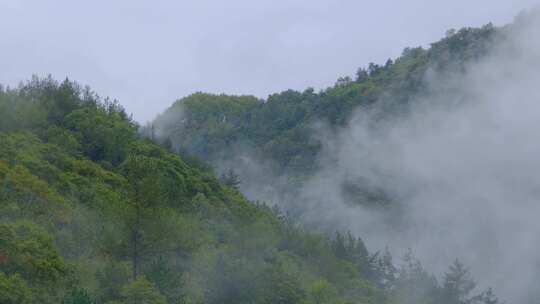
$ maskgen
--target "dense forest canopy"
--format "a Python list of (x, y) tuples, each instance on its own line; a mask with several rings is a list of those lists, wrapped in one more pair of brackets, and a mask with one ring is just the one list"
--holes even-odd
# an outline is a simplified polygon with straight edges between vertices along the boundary
[(384, 115), (391, 115), (392, 112), (405, 111), (409, 102), (420, 94), (426, 93), (425, 73), (430, 69), (448, 73), (465, 68), (468, 62), (486, 54), (494, 40), (502, 33), (489, 24), (481, 28), (465, 28), (458, 31), (449, 31), (446, 38), (433, 44), (430, 49), (416, 48), (406, 48), (401, 56), (395, 60), (390, 59), (383, 65), (372, 63), (366, 68), (360, 68), (354, 77), (340, 77), (334, 86), (318, 92), (310, 87), (302, 92), (290, 90), (271, 95), (265, 100), (259, 100), (251, 96), (234, 96), (197, 93), (179, 100), (147, 127), (156, 138), (170, 140), (178, 149), (210, 161), (215, 161), (225, 158), (232, 158), (239, 151), (238, 146), (251, 148), (257, 156), (272, 162), (275, 173), (309, 174), (316, 169), (316, 157), (321, 145), (314, 137), (313, 123), (325, 122), (325, 127), (333, 129), (345, 125), (357, 107), (369, 108), (392, 97), (392, 104), (385, 110)]
[[(499, 304), (493, 290), (477, 284), (466, 265), (457, 259), (442, 273), (432, 274), (410, 250), (401, 257), (393, 257), (389, 250), (367, 247), (361, 236), (342, 229), (316, 231), (296, 217), (301, 200), (287, 209), (273, 206), (273, 202), (251, 201), (241, 192), (252, 182), (259, 182), (238, 161), (249, 150), (249, 156), (264, 163), (265, 172), (286, 200), (297, 197), (293, 193), (320, 169), (320, 158), (324, 143), (317, 136), (321, 129), (331, 133), (347, 126), (356, 111), (374, 111), (375, 122), (394, 115), (403, 115), (412, 111), (415, 98), (431, 93), (424, 76), (430, 73), (458, 73), (466, 70), (469, 63), (486, 55), (495, 42), (505, 38), (510, 29), (487, 26), (448, 32), (447, 37), (428, 48), (409, 48), (397, 59), (359, 69), (355, 77), (341, 77), (334, 86), (319, 92), (309, 88), (302, 92), (288, 90), (263, 100), (250, 96), (234, 96), (197, 93), (179, 100), (151, 124), (140, 128), (117, 101), (102, 98), (90, 89), (67, 79), (59, 82), (51, 77), (35, 77), (15, 88), (0, 87), (0, 304), (49, 303), (81, 304), (100, 303), (150, 304), (179, 303), (280, 303)], [(358, 180), (348, 180), (343, 187), (352, 204), (399, 213), (400, 204), (382, 190)]]
[[(495, 298), (490, 291), (473, 293), (474, 282), (464, 265), (457, 260), (440, 283), (410, 254), (402, 267), (395, 266), (389, 253), (369, 252), (360, 238), (342, 232), (329, 236), (307, 232), (291, 218), (264, 204), (247, 201), (239, 191), (233, 173), (222, 182), (207, 168), (186, 162), (168, 149), (138, 135), (138, 127), (117, 102), (101, 98), (89, 89), (68, 80), (59, 83), (51, 78), (34, 78), (16, 88), (0, 90), (0, 303), (66, 303), (74, 304), (103, 303), (402, 303), (419, 300), (429, 303), (463, 303), (471, 299), (482, 303)], [(257, 100), (242, 98), (242, 106), (257, 105)]]

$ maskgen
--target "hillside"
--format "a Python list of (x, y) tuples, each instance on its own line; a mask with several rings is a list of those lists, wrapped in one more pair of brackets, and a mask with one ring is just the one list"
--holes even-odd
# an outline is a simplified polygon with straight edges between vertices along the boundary
[[(341, 232), (332, 237), (307, 232), (289, 217), (263, 204), (248, 202), (235, 186), (222, 184), (210, 170), (194, 167), (166, 149), (138, 136), (137, 127), (117, 102), (100, 98), (89, 89), (67, 80), (59, 83), (52, 78), (34, 78), (16, 89), (0, 89), (0, 303), (64, 303), (68, 304), (113, 303), (406, 303), (415, 299), (430, 303), (444, 299), (449, 304), (470, 296), (474, 284), (466, 268), (456, 260), (441, 285), (425, 271), (412, 255), (407, 256), (409, 264), (398, 269), (393, 264), (389, 254), (369, 253), (360, 239)], [(485, 292), (474, 301), (487, 301), (493, 298), (491, 292)], [(246, 107), (255, 104), (251, 98), (239, 98)]]
[[(234, 96), (196, 93), (179, 100), (142, 130), (146, 136), (169, 146), (185, 157), (193, 156), (205, 160), (220, 174), (233, 170), (241, 179), (240, 189), (252, 200), (260, 200), (276, 204), (295, 216), (302, 217), (306, 208), (305, 198), (299, 190), (323, 170), (333, 166), (329, 160), (334, 157), (331, 147), (339, 144), (332, 142), (343, 130), (348, 128), (358, 112), (369, 113), (371, 128), (375, 129), (396, 117), (405, 117), (414, 109), (416, 99), (433, 94), (430, 75), (449, 75), (465, 73), (470, 63), (484, 57), (496, 42), (503, 39), (507, 30), (489, 24), (479, 28), (465, 28), (458, 31), (448, 31), (447, 36), (427, 49), (421, 48), (406, 48), (400, 57), (381, 65), (372, 63), (366, 68), (360, 68), (354, 77), (340, 77), (333, 86), (318, 92), (311, 88), (301, 91), (289, 90), (271, 95), (264, 101), (251, 96)], [(387, 209), (394, 213), (400, 213), (401, 204), (379, 188), (359, 179), (344, 177), (339, 190), (347, 199), (348, 204), (359, 205), (377, 210)], [(321, 229), (328, 232), (336, 229), (333, 222)], [(392, 225), (399, 224), (399, 219), (391, 218)], [(321, 226), (316, 221), (313, 226)]]
[[(488, 24), (482, 27), (448, 31), (445, 37), (426, 48), (406, 48), (398, 58), (359, 69), (354, 77), (340, 77), (333, 86), (317, 92), (311, 88), (301, 91), (288, 90), (261, 99), (251, 96), (234, 96), (199, 92), (177, 100), (171, 107), (142, 129), (144, 136), (162, 144), (186, 158), (200, 158), (207, 162), (198, 166), (213, 168), (225, 182), (231, 179), (249, 199), (264, 201), (277, 206), (310, 230), (330, 235), (337, 230), (351, 230), (353, 235), (360, 235), (374, 251), (391, 245), (391, 252), (400, 252), (412, 247), (431, 270), (457, 256), (464, 259), (482, 279), (495, 287), (507, 299), (517, 303), (536, 303), (540, 296), (532, 283), (538, 275), (538, 251), (529, 245), (536, 239), (536, 218), (530, 213), (537, 209), (537, 139), (531, 130), (536, 130), (538, 91), (535, 84), (540, 78), (536, 64), (540, 48), (538, 40), (539, 10), (533, 10), (516, 17), (513, 23), (499, 27)], [(520, 226), (519, 232), (511, 227)], [(523, 261), (516, 266), (516, 259)]]
[(501, 31), (490, 24), (480, 28), (465, 28), (458, 31), (449, 31), (446, 38), (433, 44), (429, 49), (417, 48), (406, 48), (401, 56), (382, 65), (372, 63), (366, 68), (360, 68), (354, 77), (341, 77), (335, 85), (319, 92), (309, 88), (302, 92), (290, 90), (270, 95), (266, 100), (260, 100), (251, 96), (234, 96), (197, 93), (178, 100), (146, 128), (149, 135), (162, 140), (170, 140), (177, 150), (200, 157), (213, 163), (232, 158), (248, 149), (254, 157), (270, 163), (274, 174), (310, 175), (317, 169), (316, 161), (322, 145), (317, 136), (316, 124), (324, 124), (325, 128), (332, 130), (345, 126), (358, 108), (370, 109), (384, 105), (383, 115), (406, 111), (411, 100), (427, 92), (426, 73), (433, 70), (448, 73), (458, 70), (466, 69), (467, 63), (485, 55)]

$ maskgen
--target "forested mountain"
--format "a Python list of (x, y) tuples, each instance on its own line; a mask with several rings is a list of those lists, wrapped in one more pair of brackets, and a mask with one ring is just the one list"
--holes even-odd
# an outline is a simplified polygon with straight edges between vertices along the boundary
[[(14, 89), (0, 89), (0, 303), (54, 303), (77, 304), (102, 303), (448, 303), (496, 303), (490, 290), (475, 296), (473, 290), (475, 284), (464, 265), (456, 260), (440, 283), (423, 269), (419, 262), (409, 253), (402, 267), (395, 266), (389, 253), (368, 252), (362, 240), (347, 233), (338, 233), (332, 237), (308, 232), (292, 219), (263, 204), (246, 200), (236, 187), (234, 175), (220, 182), (209, 169), (188, 163), (168, 149), (138, 135), (138, 127), (117, 102), (102, 99), (89, 89), (67, 80), (60, 83), (50, 78), (34, 78)], [(261, 107), (254, 98), (218, 97), (199, 94), (191, 98), (208, 98), (208, 104), (196, 102), (192, 105), (208, 105), (208, 111), (223, 104), (226, 124), (240, 123), (246, 109)], [(206, 146), (214, 143), (210, 141), (198, 144)]]
[[(289, 90), (274, 94), (263, 100), (250, 96), (236, 96), (196, 93), (176, 101), (172, 106), (143, 129), (145, 136), (167, 145), (186, 157), (195, 156), (208, 162), (221, 174), (232, 169), (244, 182), (240, 188), (251, 199), (268, 201), (278, 204), (296, 216), (300, 216), (304, 208), (298, 189), (322, 169), (321, 159), (329, 156), (320, 154), (324, 146), (329, 144), (327, 138), (334, 138), (344, 128), (348, 127), (351, 120), (358, 111), (368, 113), (373, 117), (372, 128), (378, 128), (377, 121), (384, 121), (389, 117), (408, 115), (412, 100), (431, 94), (430, 75), (443, 75), (465, 72), (469, 63), (485, 56), (496, 41), (503, 39), (507, 30), (489, 24), (479, 28), (465, 28), (458, 31), (450, 30), (445, 38), (432, 44), (430, 48), (406, 48), (400, 57), (381, 65), (372, 63), (366, 68), (360, 68), (354, 77), (340, 77), (333, 86), (318, 92), (311, 88), (301, 91)], [(399, 212), (400, 206), (378, 188), (357, 180), (345, 180), (340, 187), (350, 203), (369, 207), (391, 209), (390, 212)]]
[[(519, 195), (525, 196), (522, 201), (537, 201), (537, 195), (525, 195), (529, 186), (510, 186), (529, 178), (518, 178), (507, 171), (512, 162), (527, 162), (525, 155), (511, 152), (500, 161), (488, 158), (493, 151), (507, 149), (502, 143), (522, 136), (524, 145), (534, 139), (527, 137), (530, 126), (515, 127), (520, 115), (505, 107), (533, 110), (534, 106), (526, 103), (536, 95), (528, 82), (538, 76), (530, 67), (537, 60), (538, 46), (536, 42), (539, 10), (517, 16), (514, 23), (501, 27), (488, 24), (482, 27), (448, 31), (445, 37), (428, 48), (406, 48), (399, 58), (359, 69), (354, 77), (342, 77), (331, 87), (317, 92), (311, 88), (301, 91), (287, 90), (262, 99), (251, 96), (216, 95), (199, 92), (180, 99), (140, 131), (144, 136), (176, 152), (186, 160), (200, 158), (207, 162), (190, 161), (204, 171), (211, 167), (222, 176), (221, 181), (237, 187), (251, 199), (266, 201), (279, 206), (311, 229), (330, 233), (338, 227), (358, 227), (356, 233), (384, 231), (384, 240), (397, 240), (406, 248), (399, 236), (406, 235), (407, 241), (420, 239), (419, 232), (426, 234), (420, 242), (428, 254), (436, 245), (438, 252), (447, 252), (445, 239), (456, 245), (453, 249), (482, 260), (480, 251), (501, 258), (511, 268), (511, 249), (498, 237), (509, 232), (498, 220), (506, 220), (504, 216), (486, 220), (486, 214), (505, 214)], [(455, 303), (418, 288), (420, 281), (430, 286), (437, 283), (421, 269), (396, 275), (398, 280), (415, 277), (416, 284), (399, 283), (383, 290), (387, 300), (405, 303)], [(529, 283), (520, 280), (506, 292), (525, 303), (535, 303), (538, 295), (527, 287)], [(501, 264), (485, 258), (480, 268), (489, 269), (488, 276), (495, 277), (493, 269)], [(491, 291), (489, 299), (456, 297), (458, 304), (492, 300)], [(481, 177), (477, 186), (473, 177), (499, 167), (498, 173)], [(498, 191), (505, 193), (504, 198), (485, 197)], [(472, 285), (459, 283), (459, 290), (472, 290)], [(484, 139), (496, 149), (477, 144)], [(487, 159), (494, 161), (484, 167), (476, 166)], [(511, 271), (514, 278), (523, 277), (521, 271)], [(459, 208), (475, 211), (460, 215)], [(512, 285), (497, 276), (500, 285)], [(468, 126), (481, 127), (481, 135)], [(452, 269), (458, 272), (463, 268), (457, 263)], [(534, 266), (527, 274), (536, 277)], [(504, 128), (511, 130), (511, 136), (504, 135)], [(420, 140), (408, 146), (407, 139)], [(523, 172), (523, 165), (511, 172)], [(404, 263), (415, 269), (416, 262)], [(485, 185), (497, 183), (496, 190)], [(493, 242), (488, 246), (483, 243), (486, 238)], [(429, 127), (442, 133), (429, 133)], [(431, 235), (421, 230), (441, 233)], [(455, 159), (451, 151), (458, 151)], [(520, 145), (512, 147), (518, 152)], [(530, 262), (536, 265), (532, 256)]]
[[(497, 28), (489, 24), (479, 28), (465, 28), (457, 31), (449, 30), (444, 39), (432, 44), (430, 48), (406, 48), (400, 57), (381, 65), (372, 63), (366, 68), (360, 68), (354, 77), (341, 77), (333, 86), (318, 92), (311, 88), (301, 91), (289, 90), (271, 95), (264, 100), (249, 96), (237, 96), (197, 93), (178, 100), (152, 123), (144, 127), (142, 132), (145, 136), (163, 144), (187, 158), (195, 157), (203, 159), (220, 174), (237, 175), (241, 189), (249, 199), (265, 201), (277, 205), (310, 229), (329, 234), (338, 229), (351, 229), (359, 224), (349, 224), (338, 215), (332, 217), (323, 215), (335, 206), (334, 197), (348, 205), (357, 205), (379, 213), (369, 216), (381, 226), (365, 224), (355, 234), (373, 230), (387, 230), (386, 226), (397, 232), (407, 230), (408, 220), (403, 202), (374, 183), (347, 173), (348, 168), (341, 171), (332, 169), (334, 165), (322, 151), (332, 151), (334, 144), (329, 138), (338, 137), (339, 132), (348, 126), (358, 111), (371, 113), (373, 128), (378, 129), (377, 122), (390, 117), (407, 115), (414, 100), (431, 94), (430, 75), (464, 73), (470, 63), (486, 55), (495, 43), (506, 35), (507, 28)], [(318, 195), (306, 187), (326, 188), (328, 183), (324, 182), (316, 186), (311, 185), (312, 180), (318, 180), (324, 174), (330, 178), (329, 183), (337, 183), (336, 190), (325, 196)], [(379, 238), (377, 232), (365, 237)], [(357, 217), (356, 221), (366, 221)]]
[(382, 65), (372, 63), (366, 68), (360, 68), (354, 77), (340, 77), (334, 86), (318, 92), (310, 87), (302, 92), (290, 90), (271, 95), (264, 101), (251, 96), (234, 96), (199, 93), (180, 99), (146, 128), (147, 135), (165, 141), (170, 141), (177, 150), (200, 157), (211, 162), (234, 158), (241, 150), (250, 150), (256, 157), (272, 163), (272, 170), (277, 174), (310, 175), (317, 167), (316, 159), (321, 146), (314, 123), (325, 123), (325, 128), (332, 130), (346, 125), (354, 111), (359, 108), (371, 109), (385, 103), (380, 115), (391, 115), (396, 112), (405, 112), (411, 99), (427, 93), (426, 73), (442, 72), (447, 73), (466, 69), (467, 63), (485, 55), (496, 38), (504, 32), (489, 24), (480, 28), (465, 28), (458, 31), (450, 30), (445, 38), (428, 48), (406, 48), (401, 56)]
[[(196, 93), (175, 102), (168, 110), (144, 127), (139, 126), (116, 101), (99, 97), (94, 91), (69, 80), (59, 82), (50, 77), (35, 77), (15, 88), (0, 87), (0, 304), (57, 303), (70, 304), (265, 303), (479, 304), (499, 304), (493, 291), (477, 285), (467, 267), (456, 259), (443, 274), (431, 274), (409, 250), (402, 258), (393, 258), (389, 250), (367, 247), (364, 242), (379, 226), (378, 220), (386, 221), (397, 231), (405, 230), (406, 211), (399, 198), (415, 196), (408, 187), (403, 197), (396, 196), (347, 166), (340, 176), (330, 174), (338, 156), (331, 155), (333, 142), (325, 139), (336, 137), (354, 121), (365, 117), (356, 113), (369, 113), (368, 128), (377, 131), (387, 120), (415, 114), (417, 100), (432, 102), (433, 96), (444, 95), (457, 105), (471, 93), (457, 90), (451, 81), (467, 80), (472, 65), (491, 54), (494, 48), (531, 19), (521, 15), (513, 25), (502, 27), (487, 26), (448, 31), (446, 37), (427, 48), (407, 48), (397, 59), (359, 69), (354, 77), (342, 77), (331, 87), (318, 92), (310, 88), (301, 92), (289, 90), (261, 99), (251, 96), (236, 96)], [(341, 226), (324, 226), (314, 218), (307, 224), (300, 215), (313, 205), (303, 206), (310, 200), (327, 200), (324, 187), (306, 196), (298, 190), (314, 180), (334, 182), (340, 190), (338, 198), (369, 213), (354, 222), (366, 220), (360, 233), (348, 231)], [(434, 176), (427, 169), (415, 189), (425, 187)], [(279, 194), (279, 199), (265, 201), (267, 188)], [(447, 190), (444, 179), (439, 179), (431, 190)], [(323, 204), (310, 212), (320, 212), (337, 206)], [(527, 52), (512, 47), (504, 50), (513, 55)], [(520, 178), (521, 184), (511, 184), (513, 188), (525, 189), (526, 178)], [(435, 208), (435, 217), (455, 207)], [(514, 69), (502, 69), (517, 80)], [(486, 198), (472, 191), (474, 201)], [(494, 171), (502, 177), (507, 167)], [(398, 145), (381, 145), (386, 151)], [(420, 205), (423, 213), (431, 205)], [(535, 183), (532, 192), (538, 193)]]

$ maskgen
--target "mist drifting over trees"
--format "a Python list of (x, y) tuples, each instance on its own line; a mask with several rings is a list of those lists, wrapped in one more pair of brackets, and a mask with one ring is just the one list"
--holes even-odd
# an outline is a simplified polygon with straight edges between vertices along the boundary
[[(535, 302), (534, 287), (538, 261), (535, 243), (538, 227), (536, 219), (538, 177), (536, 165), (539, 148), (536, 136), (539, 94), (536, 85), (540, 77), (536, 63), (540, 52), (538, 11), (532, 11), (518, 16), (512, 24), (502, 27), (489, 24), (483, 27), (448, 31), (445, 38), (431, 45), (430, 49), (406, 48), (402, 56), (383, 65), (372, 64), (359, 70), (355, 77), (341, 77), (334, 86), (319, 92), (309, 89), (302, 92), (285, 91), (261, 101), (244, 96), (216, 96), (198, 93), (180, 100), (154, 122), (158, 138), (166, 138), (177, 151), (205, 158), (220, 172), (234, 168), (242, 181), (240, 188), (249, 198), (274, 203), (299, 218), (304, 225), (319, 231), (349, 230), (363, 238), (370, 248), (383, 249), (388, 246), (392, 252), (399, 255), (411, 248), (428, 269), (440, 272), (457, 256), (469, 265), (484, 284), (494, 286), (506, 299), (519, 303)], [(516, 265), (515, 260), (527, 261)]]
[(540, 10), (522, 12), (511, 24), (449, 30), (445, 37), (427, 47), (406, 48), (400, 57), (358, 68), (356, 75), (340, 77), (333, 86), (323, 89), (287, 90), (265, 98), (197, 92), (178, 100), (149, 124), (139, 125), (118, 101), (103, 97), (72, 80), (35, 76), (15, 87), (0, 86), (0, 304), (58, 303), (79, 304), (255, 303), (260, 304), (459, 304), (538, 303), (540, 295), (535, 283), (540, 275), (539, 216), (540, 210), (540, 144), (538, 132), (540, 113)]

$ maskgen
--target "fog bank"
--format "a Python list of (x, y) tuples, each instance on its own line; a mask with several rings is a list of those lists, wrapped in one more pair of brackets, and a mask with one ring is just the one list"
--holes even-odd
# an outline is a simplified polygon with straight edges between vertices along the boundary
[[(425, 76), (430, 88), (429, 95), (417, 98), (410, 112), (376, 121), (377, 110), (359, 110), (348, 126), (337, 134), (320, 137), (325, 146), (321, 161), (324, 169), (302, 189), (303, 203), (308, 205), (302, 219), (312, 224), (325, 223), (344, 229), (349, 229), (365, 238), (371, 248), (381, 248), (387, 245), (396, 253), (411, 247), (430, 271), (441, 272), (456, 256), (470, 266), (473, 273), (481, 283), (493, 286), (502, 297), (514, 303), (529, 303), (539, 299), (535, 281), (539, 277), (540, 253), (540, 151), (540, 40), (540, 21), (537, 13), (534, 18), (521, 18), (510, 28), (504, 29), (507, 37), (498, 42), (489, 55), (467, 67), (465, 72), (443, 74), (432, 71)], [(358, 207), (352, 207), (343, 191), (343, 182), (358, 181), (382, 192), (399, 205), (399, 223), (385, 221), (386, 213)]]

